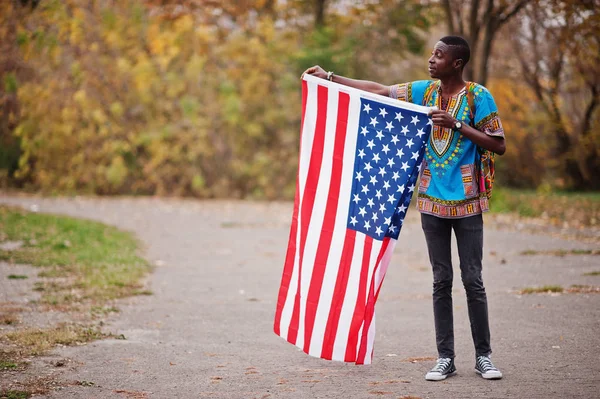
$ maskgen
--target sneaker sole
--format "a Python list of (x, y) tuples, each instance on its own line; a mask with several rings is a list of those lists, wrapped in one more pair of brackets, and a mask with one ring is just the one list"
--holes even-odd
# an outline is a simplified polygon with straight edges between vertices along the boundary
[(479, 370), (475, 369), (475, 372), (485, 379), (492, 380), (502, 379), (503, 375), (501, 373), (497, 374), (487, 375), (480, 372)]
[(436, 375), (430, 376), (426, 375), (425, 378), (428, 381), (441, 381), (446, 379), (447, 377), (455, 375), (457, 372), (456, 371), (443, 375)]

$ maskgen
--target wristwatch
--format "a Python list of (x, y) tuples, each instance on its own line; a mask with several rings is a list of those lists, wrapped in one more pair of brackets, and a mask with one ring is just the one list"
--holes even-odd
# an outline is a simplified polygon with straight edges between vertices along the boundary
[(330, 81), (332, 81), (332, 80), (334, 73), (333, 71), (329, 71), (327, 74), (327, 75), (326, 79)]
[(460, 121), (456, 121), (454, 124), (454, 129), (459, 131), (462, 127), (462, 123)]

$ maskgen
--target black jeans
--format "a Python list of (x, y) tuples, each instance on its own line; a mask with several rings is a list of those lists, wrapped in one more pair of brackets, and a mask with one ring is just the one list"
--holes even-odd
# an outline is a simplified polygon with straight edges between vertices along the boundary
[(483, 239), (483, 220), (482, 215), (478, 215), (456, 219), (447, 219), (425, 214), (421, 214), (421, 219), (433, 272), (433, 304), (438, 355), (444, 358), (455, 358), (454, 344), (452, 292), (453, 274), (451, 255), (451, 231), (455, 232), (460, 261), (461, 277), (466, 293), (471, 330), (477, 356), (483, 355), (487, 357), (491, 354), (487, 299), (482, 277)]

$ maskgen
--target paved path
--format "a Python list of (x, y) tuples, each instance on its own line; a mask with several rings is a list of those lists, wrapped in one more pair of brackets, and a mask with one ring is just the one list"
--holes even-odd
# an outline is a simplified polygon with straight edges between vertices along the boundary
[(145, 245), (145, 255), (158, 265), (150, 278), (150, 286), (155, 295), (128, 299), (120, 306), (122, 311), (106, 328), (126, 336), (128, 340), (103, 340), (83, 346), (60, 349), (54, 354), (75, 360), (59, 377), (66, 381), (73, 380), (93, 382), (93, 386), (70, 386), (50, 394), (50, 398), (315, 398), (398, 398), (408, 395), (424, 398), (597, 398), (600, 387), (600, 294), (516, 295), (516, 289), (529, 286), (586, 284), (600, 285), (599, 276), (584, 276), (585, 272), (600, 270), (600, 257), (591, 255), (553, 256), (548, 255), (520, 256), (523, 250), (596, 249), (598, 245), (494, 228), (491, 218), (486, 220), (484, 277), (489, 299), (494, 360), (506, 377), (499, 381), (484, 381), (473, 372), (474, 353), (470, 336), (464, 292), (455, 269), (455, 326), (458, 375), (440, 383), (425, 382), (424, 373), (434, 364), (432, 360), (411, 362), (409, 358), (435, 358), (431, 298), (431, 277), (417, 211), (411, 209), (380, 295), (373, 366), (358, 366), (311, 358), (272, 333), (272, 323), (291, 219), (291, 203), (209, 202), (149, 199), (39, 199), (2, 196), (0, 202), (38, 207), (41, 212), (59, 213), (99, 220), (135, 232)]

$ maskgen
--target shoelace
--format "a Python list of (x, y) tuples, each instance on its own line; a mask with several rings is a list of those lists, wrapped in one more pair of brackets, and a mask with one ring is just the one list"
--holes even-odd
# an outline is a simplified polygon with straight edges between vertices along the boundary
[(479, 366), (479, 367), (482, 371), (487, 372), (493, 370), (497, 370), (493, 365), (489, 358), (484, 356), (481, 356), (477, 358), (477, 362)]
[(438, 359), (438, 361), (436, 365), (433, 369), (432, 371), (443, 371), (450, 365), (451, 361), (451, 359), (449, 358), (440, 358), (442, 359)]

